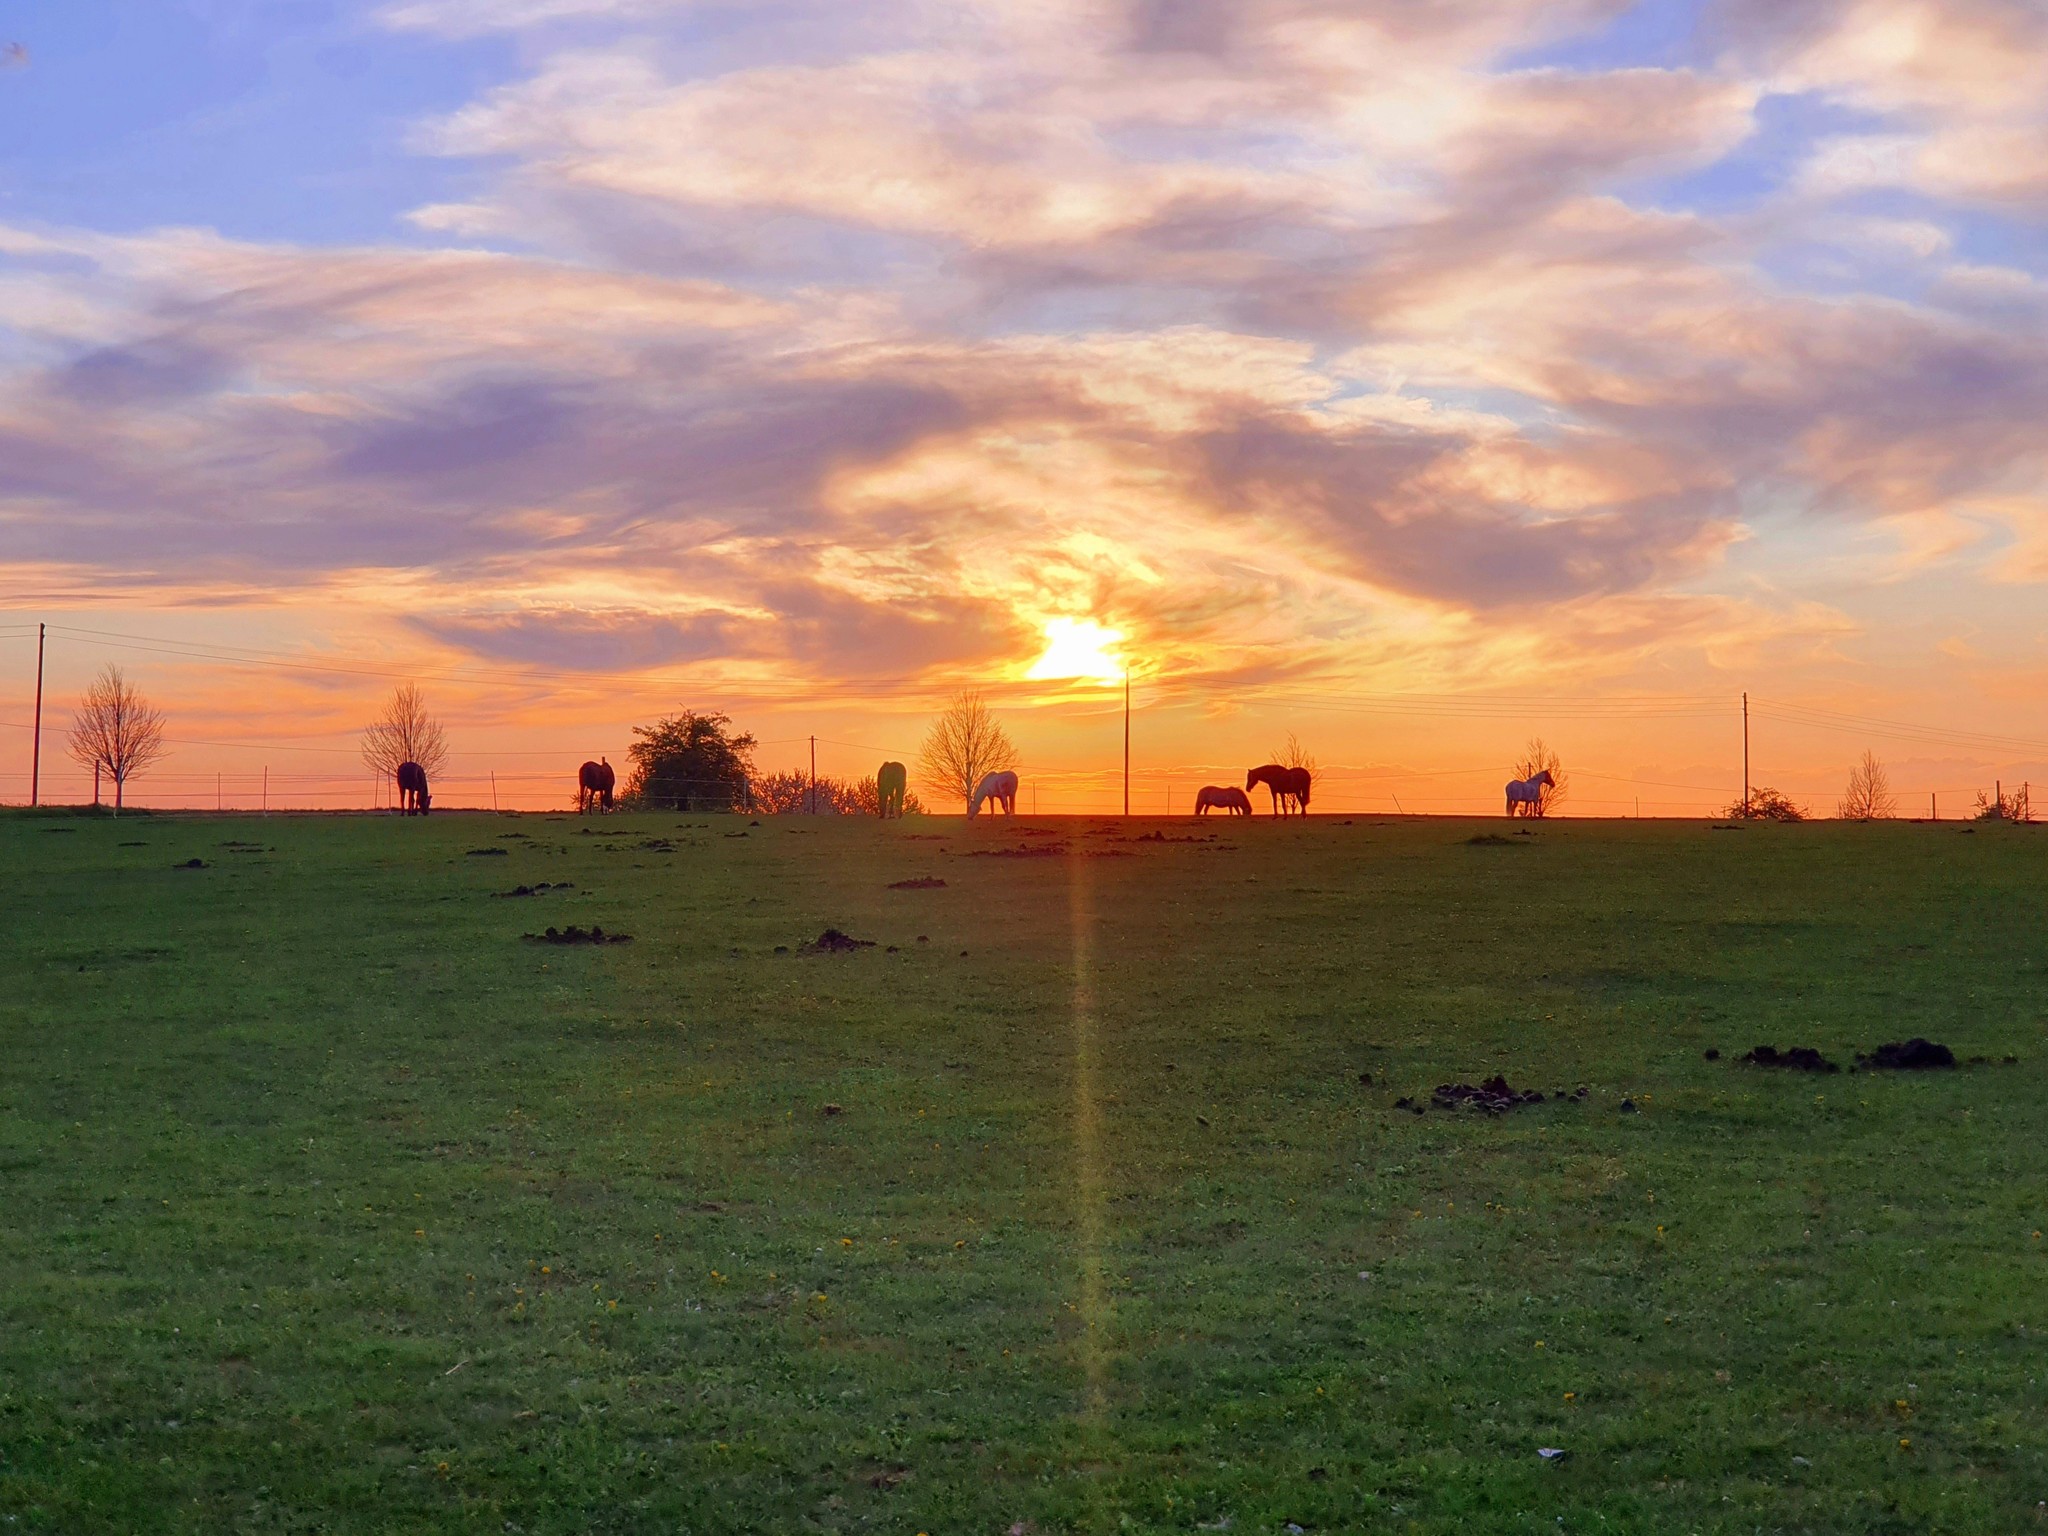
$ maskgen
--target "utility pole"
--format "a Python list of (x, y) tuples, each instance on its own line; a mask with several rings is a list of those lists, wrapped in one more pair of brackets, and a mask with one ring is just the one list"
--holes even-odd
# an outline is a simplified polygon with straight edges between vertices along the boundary
[(495, 815), (499, 812), (498, 795), (494, 768), (491, 772), (491, 780), (493, 800), (493, 810)]
[(38, 805), (39, 795), (40, 733), (46, 624), (38, 623), (38, 660), (32, 750), (31, 807)]
[(1745, 819), (1749, 816), (1751, 807), (1750, 772), (1749, 717), (1748, 696), (1745, 690), (1742, 695), (1743, 742), (1743, 787), (1742, 808)]
[(1128, 818), (1130, 812), (1130, 740), (1131, 706), (1130, 673), (1127, 665), (1125, 677), (1124, 706), (1123, 815)]
[(813, 734), (809, 739), (810, 745), (810, 813), (814, 816), (818, 813), (816, 761), (816, 738)]
[(264, 765), (263, 770), (262, 805), (263, 813), (266, 817), (268, 813), (267, 778), (267, 765)]

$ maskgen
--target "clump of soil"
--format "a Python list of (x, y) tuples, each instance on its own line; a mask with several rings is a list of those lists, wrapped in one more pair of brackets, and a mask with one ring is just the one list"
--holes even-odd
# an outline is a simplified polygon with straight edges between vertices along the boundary
[(1469, 845), (1480, 846), (1513, 846), (1511, 840), (1507, 837), (1492, 833), (1473, 835), (1467, 841)]
[(1500, 1074), (1479, 1085), (1463, 1083), (1437, 1085), (1431, 1097), (1438, 1108), (1455, 1109), (1463, 1105), (1490, 1115), (1499, 1115), (1521, 1106), (1542, 1103), (1546, 1097), (1540, 1090), (1515, 1091)]
[(263, 844), (242, 840), (227, 840), (218, 845), (223, 848), (236, 850), (267, 851)]
[(1132, 840), (1143, 843), (1214, 843), (1217, 839), (1216, 833), (1205, 836), (1169, 836), (1162, 831), (1153, 831)]
[(749, 836), (748, 831), (743, 830), (735, 832), (729, 832), (722, 835), (728, 839), (735, 838), (745, 838)]
[(531, 840), (531, 835), (518, 831), (499, 834), (500, 840), (518, 839), (527, 840)]
[(467, 849), (466, 856), (474, 857), (483, 856), (509, 856), (509, 850), (493, 847)]
[(175, 869), (203, 869), (211, 867), (203, 860), (196, 857), (172, 866)]
[(821, 1114), (825, 1117), (835, 1117), (844, 1113), (844, 1107), (835, 1102), (828, 1102), (822, 1107)]
[(875, 947), (875, 941), (861, 940), (848, 935), (835, 928), (827, 928), (815, 942), (804, 947), (807, 953), (852, 953), (864, 948)]
[(664, 852), (672, 852), (676, 850), (676, 844), (669, 839), (660, 837), (646, 839), (637, 845), (638, 849), (643, 851)]
[(605, 945), (632, 942), (632, 935), (616, 933), (607, 934), (601, 927), (594, 925), (588, 930), (572, 925), (560, 931), (551, 926), (542, 934), (527, 934), (523, 936), (527, 941), (557, 945)]
[(1011, 858), (1055, 857), (1066, 855), (1068, 850), (1064, 843), (1049, 843), (997, 849), (969, 849), (966, 856), (977, 856)]
[[(120, 847), (141, 847), (148, 846), (147, 842), (143, 841), (124, 841), (119, 844)], [(72, 829), (60, 829), (68, 831)]]
[(1815, 1048), (1796, 1046), (1782, 1052), (1772, 1045), (1758, 1045), (1740, 1059), (1750, 1065), (1820, 1073), (1834, 1073), (1839, 1071), (1838, 1065), (1827, 1059)]
[(887, 888), (896, 890), (946, 889), (947, 883), (944, 879), (935, 877), (917, 877), (890, 883)]
[(1721, 1053), (1718, 1048), (1708, 1048), (1703, 1052), (1703, 1056), (1706, 1061), (1715, 1062), (1721, 1059)]
[(536, 885), (521, 885), (509, 891), (492, 893), (493, 898), (498, 899), (537, 896), (548, 892), (575, 888), (571, 882), (543, 882)]
[(1894, 1042), (1881, 1045), (1869, 1055), (1858, 1054), (1858, 1065), (1866, 1069), (1905, 1070), (1945, 1069), (1955, 1067), (1956, 1060), (1951, 1048), (1917, 1036), (1905, 1042)]

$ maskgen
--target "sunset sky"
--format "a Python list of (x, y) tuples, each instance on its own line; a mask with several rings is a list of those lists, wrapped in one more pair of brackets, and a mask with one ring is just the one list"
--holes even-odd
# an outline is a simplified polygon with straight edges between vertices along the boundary
[(1118, 804), (1123, 664), (1134, 673), (1134, 810), (1179, 809), (1296, 735), (1326, 769), (1319, 809), (1497, 810), (1504, 773), (1532, 734), (1561, 751), (1579, 814), (1709, 813), (1740, 792), (1742, 691), (1753, 694), (1753, 776), (1830, 811), (1857, 754), (1875, 748), (1913, 813), (2048, 770), (2048, 17), (2036, 0), (553, 0), (0, 0), (0, 800), (26, 800), (37, 621), (50, 623), (44, 797), (90, 793), (59, 741), (82, 682), (112, 660), (170, 713), (174, 755), (133, 794), (143, 804), (238, 802), (267, 767), (276, 804), (364, 804), (372, 790), (353, 741), (396, 680), (421, 682), (459, 753), (443, 802), (565, 804), (583, 756), (624, 757), (631, 726), (683, 705), (725, 710), (763, 741), (762, 764), (853, 775), (914, 751), (935, 705), (963, 684), (986, 687), (1024, 754), (1025, 811)]

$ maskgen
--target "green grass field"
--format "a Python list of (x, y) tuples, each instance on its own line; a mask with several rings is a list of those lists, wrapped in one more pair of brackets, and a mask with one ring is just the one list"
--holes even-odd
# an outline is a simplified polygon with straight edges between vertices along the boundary
[[(720, 817), (99, 818), (2, 815), (0, 951), (0, 1531), (1039, 1532), (1196, 1531), (2020, 1532), (2048, 1517), (2048, 1113), (2043, 1106), (2048, 831), (2011, 827), (1557, 823), (1493, 844), (1481, 822), (762, 822)], [(1816, 1045), (1836, 1060), (1918, 1033), (1992, 1061), (1944, 1073), (1781, 1074), (1736, 1062), (1755, 1043)], [(1503, 1115), (1396, 1109), (1396, 1099), (1498, 1072), (1518, 1088), (1588, 1092)], [(528, 945), (521, 933), (573, 922), (636, 935), (602, 950)], [(877, 943), (850, 955), (800, 953), (828, 925)]]

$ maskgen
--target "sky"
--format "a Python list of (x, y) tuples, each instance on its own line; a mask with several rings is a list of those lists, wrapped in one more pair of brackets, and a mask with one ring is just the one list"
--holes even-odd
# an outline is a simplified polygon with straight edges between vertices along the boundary
[(1122, 802), (1123, 669), (1131, 672), (1133, 810), (1167, 811), (1298, 739), (1323, 767), (1319, 809), (1487, 811), (1531, 736), (1560, 752), (1576, 814), (1710, 814), (1740, 794), (1746, 691), (1752, 777), (1829, 811), (1862, 750), (1884, 758), (1907, 811), (1961, 814), (1975, 791), (2048, 771), (2048, 10), (2030, 0), (401, 0), (0, 0), (0, 800), (27, 798), (37, 624), (48, 624), (43, 797), (91, 792), (60, 743), (80, 686), (111, 661), (168, 712), (174, 752), (134, 793), (143, 804), (278, 804), (362, 805), (378, 793), (353, 744), (395, 682), (419, 681), (457, 749), (441, 804), (563, 805), (584, 756), (623, 761), (633, 727), (682, 707), (723, 710), (759, 738), (761, 765), (854, 775), (915, 752), (934, 710), (959, 687), (984, 688), (1022, 751), (1026, 810), (1104, 810)]

